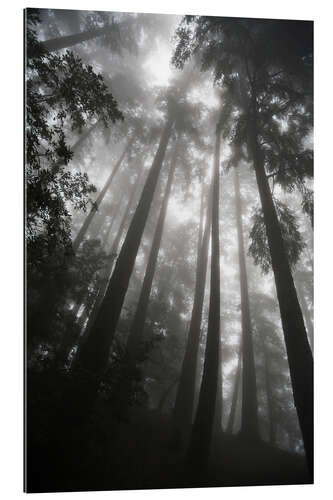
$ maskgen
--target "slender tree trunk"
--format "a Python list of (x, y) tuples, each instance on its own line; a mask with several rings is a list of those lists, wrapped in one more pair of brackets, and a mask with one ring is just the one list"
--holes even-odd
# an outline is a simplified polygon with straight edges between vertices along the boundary
[(267, 399), (267, 406), (269, 422), (269, 441), (274, 447), (276, 443), (276, 426), (274, 416), (274, 399), (271, 381), (271, 377), (269, 369), (269, 365), (268, 350), (266, 345), (265, 338), (262, 337), (262, 346), (264, 358), (264, 363), (265, 383)]
[(168, 204), (177, 161), (178, 146), (176, 143), (171, 161), (171, 164), (163, 200), (158, 219), (153, 239), (148, 261), (143, 283), (141, 290), (140, 295), (135, 314), (133, 319), (129, 336), (127, 342), (127, 350), (131, 360), (135, 362), (139, 352), (140, 344), (143, 338), (144, 328), (152, 285), (157, 263), (158, 255), (161, 243)]
[(247, 276), (244, 247), (241, 198), (239, 181), (238, 168), (234, 167), (234, 174), (235, 203), (236, 211), (236, 220), (238, 240), (238, 251), (240, 279), (241, 305), (242, 343), (243, 368), (242, 372), (243, 380), (242, 405), (242, 409), (241, 432), (248, 438), (255, 438), (259, 437), (258, 422), (258, 418), (257, 414), (258, 410), (255, 365), (253, 345), (253, 338), (250, 313)]
[(236, 411), (237, 404), (240, 387), (242, 368), (242, 356), (241, 349), (239, 352), (237, 369), (235, 378), (234, 389), (232, 399), (231, 408), (230, 412), (226, 431), (231, 435), (234, 427)]
[[(105, 292), (111, 272), (114, 258), (111, 251), (109, 259), (106, 265), (106, 270), (101, 271), (102, 275), (96, 290), (92, 305), (87, 308), (87, 301), (89, 294), (89, 292), (82, 293), (81, 297), (74, 308), (73, 313), (77, 316), (79, 309), (84, 306), (83, 311), (77, 321), (79, 326), (80, 333), (76, 341), (77, 349), (74, 360), (71, 365), (74, 368), (78, 352), (93, 321), (96, 316), (97, 311), (104, 296)], [(115, 220), (117, 216), (117, 212), (119, 207), (119, 201), (113, 211), (113, 215), (103, 238), (102, 247), (105, 250), (109, 236)], [(60, 359), (63, 364), (68, 358), (69, 353), (75, 343), (70, 338), (66, 339), (64, 336), (63, 347), (61, 351), (64, 355)], [(129, 209), (131, 205), (139, 183), (138, 182), (142, 172), (140, 171), (137, 181), (134, 185), (130, 198), (125, 211), (125, 216), (123, 220), (128, 216)], [(117, 237), (120, 232), (119, 240), (122, 233), (123, 225), (121, 224), (122, 229), (117, 233)]]
[(74, 152), (76, 152), (89, 137), (91, 134), (97, 127), (101, 122), (101, 120), (97, 120), (94, 124), (81, 134), (77, 141), (69, 148)]
[(167, 386), (161, 397), (157, 406), (157, 410), (160, 412), (162, 412), (165, 402), (170, 393), (177, 383), (179, 379), (178, 376)]
[(123, 152), (118, 161), (114, 167), (107, 180), (103, 188), (97, 198), (95, 202), (78, 233), (74, 240), (73, 245), (73, 250), (75, 253), (78, 249), (86, 233), (95, 214), (104, 198), (106, 193), (110, 187), (114, 178), (120, 167), (122, 163), (125, 156), (133, 143), (134, 137), (132, 138), (125, 147)]
[[(101, 247), (105, 250), (106, 245), (117, 214), (117, 209), (119, 204), (117, 204), (113, 215), (110, 221), (107, 229), (104, 236)], [(77, 303), (73, 309), (73, 314), (77, 315), (80, 308), (85, 302), (85, 298), (87, 297), (87, 293), (85, 290), (85, 292), (81, 294), (80, 298)], [(98, 223), (98, 228), (94, 228), (94, 232), (93, 237), (97, 236), (99, 230), (102, 224), (103, 223), (99, 224)]]
[(106, 215), (105, 213), (98, 213), (95, 211), (94, 223), (91, 227), (90, 225), (90, 230), (88, 233), (89, 239), (98, 239), (99, 236), (102, 228), (105, 221)]
[(106, 26), (106, 27), (94, 29), (71, 35), (68, 35), (47, 40), (42, 42), (43, 47), (50, 52), (67, 48), (72, 46), (89, 40), (103, 35), (109, 33), (112, 28), (111, 26)]
[(113, 265), (117, 255), (117, 251), (121, 237), (131, 209), (132, 208), (134, 199), (137, 192), (143, 170), (141, 170), (137, 179), (133, 186), (130, 197), (127, 204), (114, 241), (109, 254), (107, 265), (102, 273), (95, 301), (88, 316), (89, 316), (88, 322), (84, 331), (81, 336), (82, 342), (84, 337), (86, 337), (95, 321), (98, 312), (105, 295), (109, 282), (112, 271)]
[[(218, 379), (216, 399), (215, 412), (214, 431), (217, 435), (221, 433), (223, 429), (222, 428), (223, 403), (223, 381), (222, 358), (222, 339), (220, 334), (219, 343), (219, 354), (218, 375)], [(221, 334), (223, 329), (221, 324)]]
[(219, 194), (220, 188), (219, 183), (220, 151), (221, 130), (219, 124), (216, 129), (216, 139), (214, 159), (213, 191), (212, 198), (212, 243), (210, 297), (207, 338), (204, 365), (198, 405), (189, 447), (187, 454), (187, 460), (192, 469), (198, 473), (203, 473), (207, 464), (210, 451), (212, 435), (218, 379), (219, 346), (220, 326), (220, 265), (219, 230)]
[[(138, 205), (119, 255), (103, 301), (99, 310), (95, 321), (79, 354), (79, 366), (95, 375), (101, 373), (105, 370), (108, 361), (110, 348), (115, 334), (117, 325), (133, 268), (152, 201), (168, 144), (173, 128), (173, 121), (169, 120), (166, 124), (151, 169), (149, 173)], [(93, 387), (92, 392), (96, 392), (97, 387)]]
[[(101, 121), (102, 120), (97, 120), (94, 124), (83, 132), (72, 146), (70, 146), (70, 150), (74, 153), (79, 149), (86, 140), (96, 128)], [(60, 159), (51, 166), (55, 170), (64, 165), (64, 163), (63, 159)]]
[(105, 251), (108, 245), (109, 237), (114, 224), (115, 220), (117, 216), (118, 210), (120, 205), (119, 201), (115, 206), (114, 209), (113, 214), (109, 222), (109, 224), (105, 232), (104, 236), (102, 240), (102, 247), (104, 250)]
[(265, 171), (262, 152), (259, 145), (258, 138), (255, 95), (252, 108), (253, 109), (252, 118), (249, 128), (249, 145), (253, 156), (254, 166), (263, 212), (275, 280), (288, 359), (294, 399), (304, 443), (310, 475), (313, 478), (313, 359), (307, 336), (303, 318), (287, 256), (285, 250), (280, 227)]
[(196, 276), (194, 296), (192, 311), (187, 340), (185, 353), (182, 365), (175, 403), (173, 415), (174, 434), (172, 439), (173, 443), (176, 447), (181, 446), (186, 439), (191, 429), (194, 405), (196, 375), (202, 316), (206, 279), (209, 243), (211, 227), (211, 193), (207, 201), (207, 211), (204, 235), (202, 238), (203, 215), (203, 210), (201, 210), (198, 243), (197, 257)]
[[(75, 343), (72, 337), (64, 335), (57, 355), (58, 361), (58, 366), (63, 366), (68, 358), (69, 353)], [(82, 291), (72, 311), (73, 315), (77, 318), (78, 313), (81, 307), (84, 306), (84, 310), (78, 319), (78, 324), (81, 324), (83, 319), (81, 316), (87, 316), (84, 314), (86, 307), (85, 305), (88, 295), (86, 291)], [(107, 229), (104, 236), (102, 244), (102, 248), (105, 248), (106, 244), (116, 216), (116, 210), (110, 221)], [(81, 331), (80, 337), (82, 333)]]

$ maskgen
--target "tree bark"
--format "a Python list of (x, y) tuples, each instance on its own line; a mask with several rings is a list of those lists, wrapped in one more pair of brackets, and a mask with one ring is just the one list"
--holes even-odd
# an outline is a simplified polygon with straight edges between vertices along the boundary
[(259, 437), (258, 422), (258, 411), (257, 392), (253, 343), (253, 339), (249, 303), (248, 286), (244, 245), (242, 215), (242, 206), (238, 171), (238, 167), (234, 167), (234, 183), (235, 197), (236, 219), (238, 242), (238, 248), (240, 283), (241, 305), (242, 343), (242, 351), (243, 365), (242, 375), (243, 379), (242, 406), (241, 433), (248, 438), (254, 439)]
[(249, 145), (253, 158), (254, 166), (263, 212), (275, 281), (289, 365), (294, 399), (305, 448), (310, 476), (313, 477), (313, 359), (307, 336), (303, 318), (287, 256), (285, 250), (282, 236), (274, 204), (265, 171), (263, 156), (258, 141), (256, 100), (253, 95), (252, 112), (249, 129)]
[(135, 362), (139, 352), (140, 344), (143, 338), (144, 328), (152, 285), (157, 263), (157, 260), (162, 238), (164, 226), (168, 205), (175, 170), (177, 162), (178, 145), (176, 143), (171, 161), (171, 164), (164, 196), (157, 223), (148, 260), (147, 266), (141, 291), (135, 314), (133, 319), (129, 336), (127, 342), (127, 351), (132, 361)]
[(134, 140), (134, 137), (131, 138), (124, 149), (124, 150), (109, 176), (104, 186), (91, 209), (73, 242), (73, 250), (75, 253), (78, 249), (84, 238), (92, 220), (95, 214), (104, 198), (106, 193), (110, 187), (114, 178), (120, 167), (122, 163), (124, 158), (131, 146)]
[(219, 230), (219, 193), (220, 189), (219, 182), (220, 152), (221, 129), (219, 124), (216, 129), (216, 138), (214, 160), (213, 189), (212, 200), (212, 243), (211, 266), (210, 298), (207, 337), (205, 356), (202, 380), (199, 397), (198, 406), (187, 453), (187, 461), (193, 471), (199, 474), (204, 472), (208, 461), (211, 446), (218, 378), (219, 348), (220, 324), (220, 265)]
[(82, 368), (93, 374), (103, 373), (107, 365), (110, 349), (114, 336), (131, 275), (134, 267), (136, 257), (150, 208), (167, 147), (173, 128), (173, 120), (167, 120), (151, 169), (149, 173), (138, 205), (130, 225), (111, 278), (103, 301), (97, 315), (96, 320), (87, 337), (86, 341), (82, 346), (78, 361)]
[(58, 37), (41, 42), (42, 46), (49, 52), (64, 49), (72, 46), (106, 34), (110, 32), (111, 26), (105, 26), (105, 27), (92, 30), (85, 31), (80, 33)]
[(241, 369), (242, 365), (241, 358), (242, 355), (241, 350), (239, 352), (237, 369), (235, 379), (234, 390), (232, 398), (231, 408), (230, 412), (226, 432), (232, 434), (233, 429), (235, 420), (236, 410), (240, 385), (241, 377)]
[(176, 447), (181, 446), (189, 433), (191, 429), (194, 405), (195, 387), (197, 368), (197, 362), (199, 346), (203, 306), (207, 269), (208, 253), (211, 225), (211, 193), (207, 201), (207, 211), (204, 235), (202, 237), (203, 215), (203, 210), (201, 212), (198, 241), (196, 276), (194, 296), (191, 318), (188, 334), (185, 353), (182, 365), (173, 414), (173, 421), (174, 429), (173, 442)]

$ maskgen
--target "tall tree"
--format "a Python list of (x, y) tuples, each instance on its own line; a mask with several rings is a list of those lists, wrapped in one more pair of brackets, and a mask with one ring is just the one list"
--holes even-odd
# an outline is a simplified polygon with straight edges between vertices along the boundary
[(190, 443), (187, 453), (187, 461), (196, 471), (200, 472), (207, 464), (210, 450), (213, 428), (218, 379), (219, 348), (220, 326), (220, 264), (219, 231), (220, 173), (219, 175), (220, 163), (221, 124), (216, 125), (216, 133), (214, 157), (212, 204), (212, 220), (211, 227), (212, 243), (211, 266), (210, 297), (207, 337), (203, 373), (197, 410), (193, 426)]
[(226, 431), (231, 434), (233, 431), (235, 420), (236, 413), (236, 409), (239, 393), (241, 383), (242, 365), (242, 361), (241, 348), (238, 354), (238, 359), (234, 385), (230, 411)]
[(141, 340), (142, 341), (150, 294), (156, 267), (158, 255), (161, 243), (166, 215), (176, 166), (177, 164), (178, 142), (174, 147), (171, 163), (163, 200), (158, 219), (155, 231), (149, 256), (146, 270), (140, 294), (139, 299), (127, 342), (127, 347), (128, 353), (131, 359), (136, 360), (138, 353)]
[(218, 353), (219, 351), (218, 370), (218, 378), (216, 400), (215, 408), (214, 425), (214, 433), (218, 435), (223, 431), (222, 423), (223, 409), (223, 366), (222, 353), (223, 349), (222, 338), (221, 334), (224, 331), (223, 324), (221, 324), (221, 333), (219, 339), (219, 348)]
[(120, 240), (123, 234), (125, 226), (128, 220), (131, 209), (132, 209), (134, 200), (138, 190), (141, 185), (141, 179), (143, 172), (143, 167), (139, 173), (133, 185), (130, 196), (126, 205), (126, 207), (110, 250), (105, 268), (102, 270), (100, 279), (98, 281), (96, 297), (88, 316), (88, 321), (84, 331), (81, 336), (82, 337), (80, 345), (81, 346), (94, 323), (98, 312), (105, 295), (109, 282), (116, 257)]
[(71, 47), (75, 45), (95, 38), (109, 33), (116, 27), (107, 25), (101, 28), (97, 28), (74, 34), (58, 37), (41, 42), (43, 47), (49, 52), (52, 52)]
[(275, 445), (276, 443), (276, 426), (274, 410), (274, 397), (271, 378), (271, 375), (269, 367), (269, 358), (268, 349), (266, 343), (266, 339), (262, 336), (261, 341), (264, 360), (264, 365), (265, 383), (267, 402), (267, 406), (269, 422), (269, 440), (270, 444)]
[(129, 151), (134, 140), (134, 135), (127, 143), (120, 157), (111, 172), (98, 196), (83, 223), (80, 229), (73, 242), (73, 249), (75, 253), (80, 246), (81, 243), (84, 238), (87, 231), (98, 209), (111, 185), (113, 180), (119, 169), (126, 155)]
[(258, 410), (255, 365), (253, 343), (253, 336), (251, 323), (249, 299), (247, 275), (245, 258), (243, 230), (242, 213), (242, 206), (239, 177), (238, 172), (239, 165), (234, 168), (234, 182), (235, 198), (236, 220), (238, 243), (239, 273), (240, 277), (241, 307), (242, 341), (242, 364), (243, 368), (242, 373), (243, 379), (241, 432), (248, 438), (257, 438), (259, 434), (258, 427), (258, 418), (257, 414)]
[[(111, 49), (114, 54), (121, 55), (124, 49), (133, 54), (137, 55), (139, 35), (142, 34), (142, 30), (149, 28), (149, 23), (145, 22), (145, 17), (143, 14), (140, 18), (129, 16), (124, 16), (119, 13), (93, 12), (89, 12), (82, 16), (82, 11), (60, 10), (53, 10), (56, 19), (56, 23), (53, 31), (58, 35), (42, 42), (43, 46), (48, 52), (52, 52), (67, 49), (81, 43), (94, 39), (98, 39), (99, 43), (109, 49)], [(58, 22), (65, 27), (68, 34), (60, 36), (57, 26)], [(85, 22), (80, 32), (81, 21)], [(27, 9), (29, 13), (35, 9)], [(42, 9), (37, 9), (42, 14)], [(48, 36), (52, 36), (52, 32)]]
[[(192, 423), (196, 377), (198, 352), (199, 348), (202, 315), (206, 280), (209, 242), (211, 230), (211, 194), (207, 201), (207, 209), (205, 229), (202, 237), (203, 213), (201, 209), (200, 225), (198, 238), (197, 257), (196, 275), (194, 295), (191, 318), (187, 337), (186, 348), (181, 370), (173, 414), (174, 426), (174, 439), (176, 445), (182, 444), (183, 438), (189, 434)], [(204, 185), (201, 192), (204, 192)]]
[(163, 162), (166, 150), (173, 128), (174, 119), (170, 118), (166, 122), (154, 160), (146, 181), (140, 200), (132, 220), (107, 289), (105, 296), (97, 315), (96, 320), (79, 354), (78, 363), (84, 368), (94, 374), (103, 372), (107, 364), (110, 349), (114, 336), (131, 275), (149, 211)]
[[(246, 143), (253, 162), (266, 228), (290, 369), (294, 399), (305, 447), (310, 475), (313, 476), (313, 360), (300, 307), (277, 216), (265, 168), (275, 168), (271, 153), (274, 149), (272, 137), (268, 140), (265, 131), (277, 119), (295, 119), (293, 129), (298, 137), (304, 137), (303, 130), (307, 134), (312, 123), (312, 23), (301, 23), (293, 21), (271, 21), (199, 17), (190, 16), (185, 19), (178, 30), (179, 41), (173, 59), (177, 66), (182, 67), (187, 59), (201, 50), (203, 69), (213, 69), (216, 82), (225, 84), (234, 94), (243, 112), (239, 117), (236, 129), (235, 138)], [(291, 155), (292, 181), (295, 185), (298, 176), (302, 178), (309, 174), (303, 171), (302, 164), (311, 165), (311, 155), (305, 151), (301, 154)], [(280, 148), (278, 158), (282, 166), (286, 160), (285, 149)], [(245, 92), (237, 92), (237, 80), (240, 88), (245, 87)], [(270, 144), (268, 151), (264, 148), (264, 142)], [(274, 135), (279, 131), (275, 122)]]
[(302, 313), (292, 275), (289, 262), (285, 250), (281, 230), (276, 212), (264, 166), (263, 156), (259, 144), (257, 126), (257, 104), (253, 98), (252, 107), (252, 115), (250, 125), (250, 146), (253, 156), (255, 172), (264, 215), (265, 224), (275, 280), (288, 358), (294, 398), (306, 451), (310, 475), (313, 473), (313, 359), (307, 336)]

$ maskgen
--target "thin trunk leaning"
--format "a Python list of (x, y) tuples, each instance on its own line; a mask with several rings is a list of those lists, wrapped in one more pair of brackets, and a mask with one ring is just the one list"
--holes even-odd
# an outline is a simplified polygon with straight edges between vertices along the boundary
[(105, 370), (114, 336), (131, 275), (134, 267), (136, 257), (154, 194), (166, 151), (173, 127), (173, 120), (168, 120), (163, 131), (157, 151), (139, 202), (117, 260), (109, 285), (95, 321), (80, 352), (78, 361), (82, 368), (93, 374), (99, 374)]
[(133, 136), (132, 139), (129, 141), (120, 157), (109, 176), (103, 188), (97, 198), (94, 204), (89, 213), (85, 219), (83, 224), (74, 240), (72, 247), (74, 252), (76, 252), (84, 238), (86, 233), (95, 214), (104, 198), (106, 193), (110, 187), (114, 178), (120, 167), (122, 163), (125, 156), (130, 148), (134, 138)]
[(71, 35), (69, 35), (58, 37), (41, 42), (43, 47), (49, 52), (64, 49), (91, 39), (101, 36), (110, 32), (111, 28), (110, 26), (104, 26), (106, 27), (89, 30)]
[(132, 208), (134, 199), (140, 185), (140, 182), (143, 170), (141, 170), (135, 182), (134, 182), (130, 197), (126, 206), (126, 208), (119, 226), (116, 236), (109, 253), (107, 265), (102, 273), (95, 301), (90, 311), (89, 318), (84, 331), (81, 335), (81, 344), (89, 332), (94, 322), (106, 292), (111, 275), (114, 262), (115, 261), (120, 240), (131, 209)]
[(127, 350), (129, 355), (132, 360), (136, 360), (141, 341), (143, 336), (144, 328), (152, 285), (157, 263), (157, 260), (162, 238), (164, 226), (173, 179), (177, 162), (177, 158), (178, 148), (176, 143), (171, 161), (171, 164), (163, 200), (158, 219), (148, 260), (147, 266), (135, 314), (132, 323), (131, 328), (127, 342)]

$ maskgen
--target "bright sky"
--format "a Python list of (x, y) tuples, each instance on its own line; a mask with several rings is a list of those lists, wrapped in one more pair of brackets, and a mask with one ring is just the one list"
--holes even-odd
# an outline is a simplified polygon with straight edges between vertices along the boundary
[(157, 48), (151, 55), (143, 66), (145, 70), (149, 71), (152, 77), (152, 84), (159, 86), (163, 86), (167, 85), (172, 72), (172, 70), (170, 62), (172, 54), (171, 53), (171, 45), (167, 46), (159, 41), (157, 43)]

